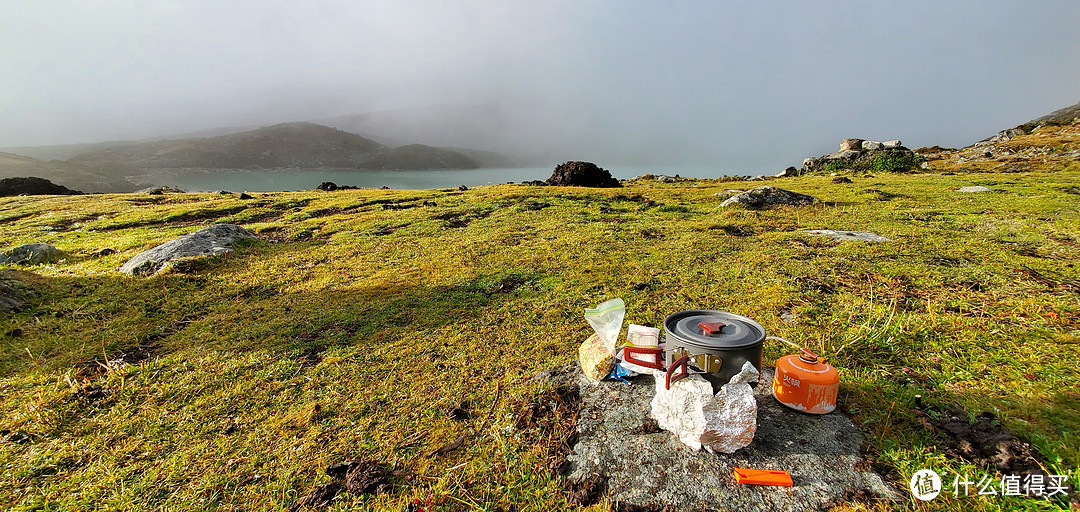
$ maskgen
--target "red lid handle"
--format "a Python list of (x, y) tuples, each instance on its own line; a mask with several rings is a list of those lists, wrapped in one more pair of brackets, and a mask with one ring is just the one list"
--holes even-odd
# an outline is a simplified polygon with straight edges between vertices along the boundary
[(702, 329), (703, 333), (709, 336), (714, 336), (718, 334), (721, 334), (722, 328), (727, 325), (723, 322), (716, 321), (718, 322), (699, 322), (698, 326)]

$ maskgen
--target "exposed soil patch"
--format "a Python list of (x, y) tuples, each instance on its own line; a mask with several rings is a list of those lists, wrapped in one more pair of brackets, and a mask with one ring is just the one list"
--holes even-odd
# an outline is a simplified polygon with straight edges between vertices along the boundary
[(5, 217), (0, 218), (0, 224), (4, 224), (14, 222), (26, 218), (31, 217), (35, 215), (34, 213), (24, 213), (22, 214), (17, 214)]
[(1029, 443), (1010, 432), (992, 412), (984, 412), (975, 417), (973, 422), (968, 421), (968, 413), (956, 404), (947, 408), (942, 408), (931, 406), (914, 410), (917, 419), (925, 429), (945, 439), (947, 446), (946, 453), (954, 457), (988, 469), (992, 469), (1004, 474), (1040, 473), (1043, 466), (1037, 458), (1037, 453)]
[(297, 512), (303, 508), (319, 509), (327, 507), (340, 491), (344, 490), (354, 495), (367, 494), (379, 494), (391, 492), (393, 484), (391, 479), (392, 475), (388, 468), (372, 460), (360, 461), (347, 461), (331, 465), (325, 470), (326, 474), (338, 480), (330, 483), (319, 485), (289, 508), (289, 512)]
[(871, 188), (863, 189), (863, 193), (871, 196), (871, 199), (879, 201), (886, 201), (901, 197), (906, 197), (901, 194), (898, 194), (880, 190), (880, 189)]
[(108, 392), (100, 386), (92, 385), (88, 385), (80, 388), (75, 392), (68, 396), (67, 401), (72, 402), (78, 402), (87, 405), (98, 405), (105, 401), (108, 396)]
[(167, 225), (171, 226), (195, 224), (208, 219), (217, 219), (238, 213), (248, 208), (246, 205), (240, 205), (222, 208), (199, 210), (181, 213), (164, 217), (160, 219), (122, 222), (105, 226), (93, 228), (96, 231), (109, 231), (132, 228)]
[(435, 219), (444, 221), (444, 226), (448, 228), (462, 228), (468, 226), (472, 221), (488, 217), (492, 212), (488, 210), (472, 209), (467, 211), (448, 212), (434, 216)]
[(714, 227), (731, 236), (742, 237), (752, 236), (756, 234), (753, 228), (745, 225), (730, 224), (720, 225)]
[(1052, 290), (1061, 290), (1076, 293), (1080, 293), (1080, 281), (1068, 278), (1059, 273), (1048, 270), (1037, 270), (1026, 266), (1022, 266), (1013, 271), (1022, 274)]
[(390, 204), (383, 204), (382, 207), (383, 210), (400, 210), (416, 208), (422, 205), (421, 204), (415, 203), (400, 203), (396, 204), (392, 203)]
[(288, 509), (291, 512), (297, 512), (305, 508), (319, 509), (328, 506), (341, 489), (341, 484), (337, 482), (317, 486), (308, 494), (301, 498), (298, 502)]
[(247, 300), (265, 299), (279, 295), (281, 291), (276, 288), (260, 285), (252, 285), (242, 289), (237, 297)]
[[(558, 475), (564, 475), (569, 469), (567, 458), (578, 438), (575, 427), (582, 404), (580, 392), (576, 384), (567, 383), (565, 379), (566, 371), (565, 366), (551, 370), (555, 373), (536, 378), (559, 384), (552, 388), (526, 400), (513, 404), (511, 408), (519, 411), (515, 417), (514, 426), (521, 431), (526, 442), (543, 448), (546, 453), (546, 467), (537, 469), (551, 471)], [(597, 489), (588, 490), (574, 489), (582, 498), (587, 500)], [(603, 494), (603, 487), (598, 491)]]
[(456, 421), (464, 421), (469, 419), (472, 417), (470, 403), (467, 401), (463, 401), (458, 406), (448, 409), (445, 414), (449, 418)]
[(601, 501), (607, 489), (607, 481), (599, 475), (594, 475), (590, 477), (579, 481), (564, 480), (564, 488), (566, 489), (568, 501), (576, 505), (584, 507), (592, 505)]
[(401, 223), (403, 224), (387, 225), (377, 227), (373, 230), (371, 234), (377, 236), (383, 236), (391, 234), (400, 229), (406, 227), (410, 225), (409, 223)]
[(527, 201), (523, 201), (520, 206), (522, 210), (529, 211), (537, 211), (541, 210), (550, 206), (550, 204), (546, 202), (534, 201), (529, 200)]
[(510, 293), (525, 284), (529, 282), (527, 279), (516, 276), (508, 276), (491, 286), (488, 290), (489, 294), (505, 294)]
[(812, 277), (804, 276), (799, 276), (795, 278), (795, 282), (802, 290), (815, 292), (828, 295), (835, 294), (837, 290), (832, 284), (822, 281)]
[(392, 488), (391, 473), (386, 467), (373, 460), (361, 461), (346, 473), (345, 478), (346, 489), (352, 494), (365, 494), (372, 493), (379, 494), (389, 492)]

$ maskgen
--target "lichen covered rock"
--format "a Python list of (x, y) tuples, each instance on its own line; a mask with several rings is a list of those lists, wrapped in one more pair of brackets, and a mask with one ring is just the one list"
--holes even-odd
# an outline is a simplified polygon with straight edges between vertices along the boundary
[(257, 238), (241, 226), (229, 224), (217, 224), (170, 241), (138, 254), (123, 265), (120, 270), (125, 273), (133, 275), (148, 275), (156, 273), (165, 268), (170, 261), (181, 259), (216, 255), (233, 251), (234, 244), (238, 241)]

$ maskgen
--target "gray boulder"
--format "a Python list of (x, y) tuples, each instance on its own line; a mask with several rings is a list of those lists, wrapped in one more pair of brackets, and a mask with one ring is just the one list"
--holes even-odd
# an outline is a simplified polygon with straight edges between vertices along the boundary
[(889, 141), (885, 141), (882, 143), (883, 149), (899, 149), (903, 147), (900, 140), (891, 140)]
[(120, 267), (121, 272), (133, 275), (148, 275), (156, 273), (165, 268), (171, 260), (209, 256), (232, 252), (234, 243), (241, 240), (256, 239), (257, 237), (240, 226), (229, 224), (217, 224), (170, 241), (138, 254)]
[(770, 186), (762, 186), (736, 195), (722, 202), (721, 206), (729, 206), (739, 204), (754, 208), (783, 205), (806, 206), (818, 201), (817, 197), (798, 193)]
[(883, 149), (883, 143), (876, 141), (863, 141), (861, 147), (862, 150), (867, 151), (875, 151)]
[(45, 263), (51, 263), (56, 261), (63, 257), (64, 253), (56, 247), (49, 244), (41, 243), (31, 243), (18, 246), (3, 254), (0, 254), (0, 264), (12, 264), (31, 265)]

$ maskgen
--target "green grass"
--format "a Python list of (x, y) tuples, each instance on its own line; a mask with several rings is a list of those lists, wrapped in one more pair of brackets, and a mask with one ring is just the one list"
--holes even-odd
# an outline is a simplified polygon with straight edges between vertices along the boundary
[[(39, 292), (28, 309), (0, 320), (0, 430), (29, 436), (29, 442), (0, 442), (0, 505), (15, 510), (157, 509), (285, 510), (318, 484), (327, 483), (326, 465), (344, 460), (379, 459), (399, 471), (390, 496), (341, 495), (331, 509), (400, 509), (427, 500), (437, 509), (540, 510), (572, 508), (549, 467), (572, 415), (561, 409), (537, 421), (515, 421), (526, 405), (549, 400), (529, 379), (538, 371), (573, 360), (589, 329), (582, 310), (614, 296), (626, 299), (628, 322), (659, 325), (668, 313), (693, 308), (723, 309), (754, 317), (771, 333), (825, 352), (841, 372), (841, 404), (863, 432), (869, 456), (907, 477), (921, 467), (980, 474), (963, 462), (947, 457), (910, 411), (915, 393), (931, 404), (959, 403), (970, 412), (994, 411), (1010, 429), (1030, 438), (1053, 472), (1080, 478), (1078, 370), (1080, 323), (1080, 219), (1076, 197), (1061, 188), (1080, 185), (1080, 169), (1051, 162), (1025, 173), (881, 174), (845, 186), (816, 175), (769, 183), (822, 199), (813, 207), (754, 210), (720, 208), (717, 194), (733, 184), (716, 181), (645, 183), (607, 190), (502, 185), (458, 190), (258, 193), (252, 202), (215, 194), (117, 195), (0, 198), (0, 248), (35, 241), (52, 243), (69, 253), (65, 262), (6, 271)], [(231, 253), (150, 278), (125, 277), (115, 269), (140, 251), (213, 222), (239, 222), (263, 239)], [(872, 231), (895, 240), (884, 244), (840, 243), (798, 232), (818, 228)], [(1037, 507), (1032, 500), (938, 499), (930, 505), (946, 510)], [(70, 397), (83, 385), (100, 385), (106, 396), (94, 403)], [(468, 432), (471, 442), (443, 456), (429, 453)], [(456, 422), (443, 413), (467, 400), (472, 418)], [(987, 183), (999, 192), (961, 195), (957, 187)], [(766, 345), (766, 362), (788, 353), (783, 346)], [(868, 186), (892, 194), (882, 201), (861, 192)]]

